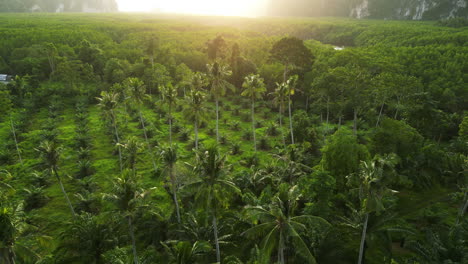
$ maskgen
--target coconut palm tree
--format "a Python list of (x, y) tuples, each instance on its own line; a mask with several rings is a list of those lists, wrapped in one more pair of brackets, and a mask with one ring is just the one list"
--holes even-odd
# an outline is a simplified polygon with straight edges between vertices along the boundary
[(216, 259), (218, 263), (220, 263), (221, 257), (218, 235), (217, 219), (218, 209), (221, 205), (227, 206), (230, 194), (239, 193), (241, 192), (234, 183), (224, 178), (226, 156), (220, 154), (217, 145), (212, 145), (207, 150), (196, 152), (196, 162), (193, 168), (194, 173), (199, 177), (196, 181), (185, 186), (184, 189), (195, 194), (195, 199), (198, 205), (202, 207), (212, 217), (212, 223), (214, 239), (216, 250)]
[(284, 83), (285, 89), (288, 99), (289, 118), (290, 130), (291, 139), (291, 143), (294, 144), (294, 136), (292, 124), (292, 115), (291, 102), (292, 104), (291, 96), (293, 96), (295, 94), (298, 77), (299, 76), (296, 75), (292, 76)]
[(169, 139), (171, 146), (172, 144), (172, 110), (175, 105), (176, 105), (177, 99), (177, 89), (170, 84), (167, 84), (163, 86), (158, 87), (161, 93), (163, 102), (164, 102), (168, 105), (169, 111)]
[(286, 146), (285, 138), (283, 128), (282, 119), (284, 111), (284, 101), (285, 103), (287, 93), (285, 84), (283, 83), (276, 83), (277, 88), (275, 90), (272, 94), (273, 96), (273, 103), (279, 107), (279, 121), (281, 133), (282, 137), (283, 145)]
[(142, 150), (143, 148), (142, 142), (141, 144), (136, 137), (130, 137), (124, 144), (120, 144), (124, 151), (123, 152), (124, 165), (129, 169), (131, 170), (133, 174), (136, 174), (136, 164), (138, 161), (138, 156)]
[[(301, 195), (297, 185), (290, 187), (286, 184), (280, 185), (280, 189), (279, 193), (275, 195), (270, 205), (264, 206), (250, 206), (246, 207), (247, 213), (252, 217), (255, 222), (259, 221), (259, 224), (245, 231), (243, 235), (249, 238), (264, 237), (261, 244), (264, 255), (268, 258), (265, 262), (270, 262), (269, 259), (273, 250), (277, 248), (277, 255), (278, 263), (285, 264), (285, 256), (284, 252), (287, 247), (292, 246), (296, 252), (300, 255), (309, 263), (316, 263), (314, 256), (300, 235), (307, 230), (306, 224), (315, 222), (325, 226), (329, 226), (327, 221), (319, 217), (307, 215), (294, 216), (296, 210), (298, 205), (298, 201)], [(292, 245), (286, 245), (289, 241)]]
[(203, 91), (197, 90), (194, 86), (185, 98), (185, 107), (183, 111), (185, 118), (186, 118), (194, 123), (195, 147), (198, 150), (198, 127), (202, 121), (206, 120), (207, 109), (204, 104), (205, 103), (206, 95)]
[(12, 133), (15, 144), (16, 149), (20, 164), (23, 165), (23, 163), (21, 155), (21, 151), (18, 144), (17, 135), (13, 120), (10, 114), (10, 118), (11, 132)]
[(170, 263), (179, 264), (186, 264), (197, 263), (197, 257), (210, 252), (212, 249), (211, 245), (205, 241), (197, 241), (193, 243), (193, 244), (187, 241), (183, 241), (169, 240), (171, 241), (161, 242), (162, 246), (164, 247), (170, 258)]
[(118, 93), (112, 92), (107, 92), (103, 91), (102, 93), (101, 91), (101, 97), (96, 98), (99, 102), (98, 106), (99, 106), (110, 119), (113, 127), (114, 129), (114, 135), (117, 141), (118, 150), (119, 156), (119, 163), (121, 173), (123, 171), (122, 154), (120, 144), (119, 146), (120, 140), (118, 128), (116, 121), (115, 109), (116, 109), (118, 105), (119, 95)]
[(254, 147), (254, 151), (256, 152), (257, 150), (256, 143), (255, 122), (255, 118), (254, 114), (255, 110), (255, 99), (258, 99), (262, 97), (263, 93), (267, 92), (266, 91), (266, 88), (263, 79), (258, 75), (251, 74), (247, 76), (246, 75), (244, 82), (242, 86), (245, 90), (240, 94), (243, 96), (249, 97), (251, 101), (251, 111), (252, 127)]
[(157, 166), (153, 154), (151, 146), (148, 139), (147, 132), (144, 120), (142, 114), (141, 107), (144, 102), (145, 97), (147, 97), (146, 92), (146, 87), (141, 79), (135, 78), (129, 78), (124, 81), (126, 88), (130, 93), (132, 101), (136, 104), (138, 108), (138, 112), (140, 123), (143, 129), (145, 139), (148, 150), (150, 155), (154, 170), (157, 171)]
[(128, 225), (129, 234), (131, 239), (134, 263), (135, 264), (139, 263), (137, 252), (134, 228), (133, 219), (134, 221), (136, 211), (141, 207), (145, 205), (145, 200), (151, 190), (142, 190), (138, 181), (138, 174), (135, 174), (130, 171), (126, 170), (114, 181), (114, 185), (111, 193), (105, 194), (104, 193), (103, 198), (113, 203), (126, 220)]
[(179, 205), (177, 195), (177, 188), (176, 169), (176, 165), (178, 157), (177, 156), (177, 149), (176, 147), (168, 146), (170, 147), (165, 147), (161, 148), (160, 155), (171, 182), (173, 199), (176, 208), (177, 220), (180, 225), (180, 221), (181, 222)]
[(42, 159), (47, 168), (56, 178), (59, 184), (68, 205), (72, 214), (73, 218), (75, 218), (75, 212), (67, 194), (64, 187), (58, 172), (58, 164), (60, 156), (62, 149), (54, 142), (47, 141), (43, 141), (40, 145), (36, 150), (39, 152)]
[(369, 217), (371, 213), (375, 212), (379, 213), (385, 210), (382, 200), (384, 196), (392, 193), (396, 193), (396, 191), (392, 190), (387, 187), (394, 166), (398, 163), (396, 155), (392, 154), (393, 155), (377, 156), (371, 161), (362, 161), (361, 163), (359, 173), (348, 176), (351, 183), (358, 185), (359, 197), (361, 204), (361, 213), (364, 217), (359, 252), (358, 264), (363, 263), (364, 257), (364, 247), (366, 240)]
[[(27, 263), (34, 263), (41, 258), (29, 245), (31, 243), (23, 243), (21, 238), (27, 235), (30, 227), (26, 222), (22, 204), (11, 206), (13, 205), (1, 202), (0, 205), (0, 263), (4, 264)], [(34, 237), (29, 237), (27, 242), (33, 242), (29, 239), (34, 239), (37, 244), (41, 243), (42, 247), (50, 241), (49, 237), (43, 236), (36, 236)], [(4, 197), (0, 197), (3, 201)], [(9, 201), (6, 198), (5, 201)]]
[(226, 88), (230, 88), (231, 90), (235, 89), (233, 85), (226, 81), (227, 77), (232, 76), (232, 71), (228, 70), (228, 66), (215, 62), (215, 63), (207, 65), (208, 70), (211, 81), (211, 92), (214, 97), (216, 104), (216, 138), (219, 143), (219, 101), (220, 97), (225, 95), (226, 91)]

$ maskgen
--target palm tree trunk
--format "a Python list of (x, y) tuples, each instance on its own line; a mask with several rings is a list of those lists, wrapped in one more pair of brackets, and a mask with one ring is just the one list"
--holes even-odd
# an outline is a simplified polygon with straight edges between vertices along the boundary
[(255, 124), (254, 109), (254, 105), (255, 103), (253, 99), (252, 98), (251, 111), (252, 126), (253, 138), (254, 145), (254, 149), (255, 153), (257, 151), (256, 142)]
[(456, 223), (458, 226), (459, 220), (463, 218), (464, 214), (468, 207), (468, 191), (465, 191), (464, 198), (465, 203), (464, 204), (460, 211), (459, 217), (457, 219)]
[(114, 111), (112, 109), (111, 113), (112, 117), (112, 121), (114, 128), (115, 135), (117, 140), (118, 146), (119, 160), (120, 172), (124, 171), (123, 170), (122, 156), (121, 147), (119, 143), (120, 143), (120, 139), (116, 122), (116, 119)]
[(197, 121), (199, 120), (196, 120), (194, 124), (195, 140), (195, 147), (198, 151), (198, 123)]
[(219, 101), (217, 97), (216, 99), (216, 137), (218, 143), (219, 141)]
[(284, 254), (284, 238), (281, 232), (280, 233), (280, 238), (278, 248), (278, 261), (280, 264), (284, 264), (285, 263)]
[(284, 134), (282, 120), (283, 113), (282, 104), (284, 102), (280, 102), (279, 114), (279, 118), (280, 128), (283, 144), (286, 147), (285, 137)]
[(366, 235), (367, 227), (368, 223), (369, 213), (366, 213), (363, 228), (361, 239), (359, 255), (358, 264), (362, 264), (362, 262), (364, 258), (364, 247)]
[(128, 221), (129, 231), (131, 237), (132, 243), (133, 256), (134, 260), (134, 264), (138, 264), (139, 263), (137, 253), (136, 247), (136, 243), (134, 233), (133, 224), (132, 226), (131, 216), (127, 216)]
[(216, 250), (216, 255), (217, 263), (221, 263), (220, 256), (220, 250), (218, 238), (217, 222), (215, 214), (213, 212), (213, 217), (212, 221), (213, 227), (214, 235)]
[(148, 149), (151, 159), (155, 173), (157, 171), (157, 167), (155, 162), (152, 150), (148, 140), (146, 129), (142, 115), (141, 110), (139, 107), (139, 112), (140, 122), (142, 126), (144, 134), (145, 139)]
[(12, 132), (15, 143), (16, 148), (18, 157), (21, 165), (23, 165), (22, 159), (17, 139), (14, 125), (11, 117), (10, 116), (10, 120)]
[(330, 114), (329, 107), (330, 97), (327, 97), (327, 108), (326, 119), (326, 123), (328, 127), (329, 121), (329, 112)]
[(169, 106), (169, 133), (170, 145), (172, 148), (172, 108), (170, 104)]
[(75, 218), (76, 217), (75, 212), (67, 194), (64, 187), (60, 177), (56, 169), (53, 169), (53, 172), (57, 179), (59, 183), (61, 189), (68, 205), (72, 214), (73, 218)]
[(181, 223), (180, 212), (177, 196), (176, 175), (175, 177), (174, 170), (174, 168), (172, 164), (169, 169), (170, 171), (170, 175), (172, 187), (173, 198), (176, 209), (177, 219), (179, 224)]
[(294, 144), (294, 137), (292, 124), (292, 120), (291, 103), (291, 99), (289, 94), (289, 107), (288, 105), (289, 111), (289, 117), (290, 129), (291, 139), (291, 143)]
[(357, 110), (358, 109), (354, 108), (353, 119), (353, 133), (356, 137), (357, 133)]
[(376, 127), (378, 127), (378, 125), (379, 125), (383, 110), (384, 106), (384, 103), (382, 103), (379, 113), (378, 118), (376, 123)]

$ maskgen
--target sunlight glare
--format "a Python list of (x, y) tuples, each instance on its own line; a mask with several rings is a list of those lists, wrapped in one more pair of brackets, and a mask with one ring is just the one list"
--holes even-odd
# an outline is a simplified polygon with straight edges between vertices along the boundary
[(125, 12), (149, 12), (153, 11), (171, 13), (195, 14), (208, 15), (237, 16), (257, 16), (262, 15), (266, 0), (238, 0), (234, 1), (230, 0), (178, 0), (158, 1), (136, 0), (117, 0), (119, 6), (119, 10)]

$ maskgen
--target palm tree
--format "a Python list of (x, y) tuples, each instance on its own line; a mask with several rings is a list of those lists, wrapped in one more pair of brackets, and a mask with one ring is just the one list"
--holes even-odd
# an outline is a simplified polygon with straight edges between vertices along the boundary
[(397, 158), (395, 154), (381, 157), (382, 156), (377, 156), (371, 161), (362, 161), (360, 167), (359, 173), (348, 176), (351, 181), (358, 182), (359, 186), (358, 190), (359, 192), (359, 198), (362, 204), (361, 213), (364, 217), (359, 253), (358, 264), (362, 264), (364, 257), (364, 247), (366, 242), (366, 238), (369, 216), (370, 213), (375, 212), (379, 213), (385, 209), (382, 200), (384, 196), (390, 193), (396, 193), (396, 191), (389, 189), (387, 185), (391, 174), (388, 172), (393, 172), (393, 168), (397, 162)]
[(128, 90), (129, 90), (134, 103), (137, 105), (138, 109), (138, 113), (141, 125), (143, 129), (145, 139), (151, 159), (153, 166), (154, 170), (157, 171), (157, 168), (155, 160), (153, 154), (151, 146), (148, 139), (147, 132), (144, 120), (142, 114), (141, 107), (144, 102), (144, 98), (147, 97), (146, 94), (146, 87), (143, 82), (140, 79), (136, 78), (128, 78), (125, 82), (125, 86), (127, 86)]
[(168, 105), (169, 109), (169, 135), (170, 143), (172, 146), (172, 109), (175, 104), (176, 104), (177, 100), (177, 89), (170, 84), (167, 84), (167, 85), (159, 87), (162, 96), (162, 100)]
[(277, 88), (275, 90), (272, 94), (273, 96), (273, 101), (275, 105), (279, 106), (279, 119), (280, 127), (283, 143), (284, 146), (286, 146), (284, 133), (283, 131), (283, 127), (282, 120), (284, 109), (284, 103), (286, 99), (286, 95), (287, 93), (285, 83), (276, 83)]
[(255, 99), (261, 98), (264, 92), (266, 92), (266, 88), (263, 79), (258, 75), (251, 74), (251, 75), (246, 76), (243, 85), (242, 85), (245, 89), (242, 93), (241, 95), (244, 96), (249, 97), (251, 100), (251, 110), (252, 128), (254, 145), (254, 149), (255, 153), (257, 150), (256, 143), (255, 122), (254, 111)]
[(204, 106), (206, 95), (203, 91), (197, 89), (195, 85), (194, 86), (189, 93), (185, 98), (185, 107), (183, 111), (185, 118), (195, 123), (194, 124), (195, 148), (198, 149), (198, 127), (202, 121), (206, 120), (206, 116), (207, 110), (205, 106)]
[(181, 223), (180, 212), (177, 195), (177, 183), (175, 166), (177, 162), (177, 148), (175, 148), (171, 146), (162, 148), (161, 149), (160, 155), (166, 170), (169, 175), (170, 181), (171, 181), (172, 191), (173, 198), (176, 209), (177, 219), (179, 224)]
[(161, 243), (164, 248), (169, 255), (171, 260), (169, 263), (180, 264), (187, 264), (196, 263), (197, 257), (201, 256), (211, 251), (212, 247), (208, 242), (204, 241), (197, 241), (193, 243), (193, 244), (187, 241), (179, 241), (169, 240), (171, 241), (161, 242)]
[(36, 150), (39, 152), (44, 164), (46, 165), (48, 169), (56, 178), (59, 184), (72, 214), (73, 218), (75, 218), (75, 212), (67, 194), (64, 187), (58, 172), (58, 164), (62, 148), (58, 147), (56, 143), (48, 141), (43, 141), (40, 145)]
[[(21, 237), (28, 233), (28, 225), (24, 218), (24, 213), (22, 205), (10, 206), (2, 202), (0, 205), (0, 263), (5, 264), (14, 264), (18, 261), (22, 261), (18, 263), (34, 263), (40, 258), (38, 254), (33, 251), (29, 246), (20, 240)], [(42, 246), (48, 237), (41, 236), (39, 237), (34, 238), (42, 241)], [(0, 197), (3, 201), (4, 197)]]
[(226, 156), (220, 154), (217, 146), (213, 145), (204, 151), (199, 151), (196, 155), (196, 163), (193, 167), (194, 171), (199, 177), (196, 181), (185, 186), (184, 188), (195, 194), (195, 199), (200, 206), (207, 212), (211, 213), (213, 231), (216, 250), (216, 258), (218, 263), (220, 263), (221, 258), (218, 235), (217, 219), (218, 207), (222, 204), (226, 205), (228, 202), (229, 194), (234, 193), (240, 193), (240, 191), (236, 185), (232, 182), (223, 178)]
[(18, 144), (17, 136), (16, 131), (12, 117), (10, 115), (10, 120), (11, 130), (15, 144), (16, 149), (19, 160), (21, 165), (23, 165), (23, 163), (21, 155), (21, 151)]
[(292, 124), (292, 115), (291, 102), (292, 104), (291, 96), (295, 94), (298, 77), (299, 76), (296, 75), (292, 76), (284, 83), (286, 92), (288, 97), (289, 120), (290, 125), (291, 143), (294, 144), (294, 136)]
[(284, 252), (286, 248), (286, 243), (290, 241), (295, 250), (309, 263), (316, 263), (315, 259), (307, 245), (301, 237), (300, 233), (305, 232), (307, 228), (306, 224), (314, 222), (329, 226), (327, 221), (319, 217), (307, 215), (294, 216), (294, 213), (297, 208), (299, 199), (301, 195), (297, 185), (290, 187), (283, 183), (278, 194), (274, 196), (271, 204), (265, 207), (259, 206), (249, 206), (245, 209), (252, 216), (255, 221), (261, 221), (259, 224), (245, 231), (243, 234), (249, 238), (264, 237), (261, 244), (264, 255), (269, 258), (274, 248), (277, 248), (277, 253), (278, 263), (285, 264), (285, 256)]
[(102, 93), (101, 91), (101, 97), (97, 98), (99, 102), (98, 106), (103, 110), (106, 115), (110, 117), (112, 125), (114, 129), (114, 134), (117, 141), (118, 150), (119, 156), (119, 162), (120, 169), (121, 173), (123, 170), (122, 155), (121, 148), (119, 144), (120, 143), (120, 139), (117, 125), (116, 120), (115, 109), (117, 108), (119, 95), (118, 93), (111, 92), (107, 92), (103, 91)]
[(123, 214), (124, 218), (127, 220), (129, 232), (131, 239), (134, 263), (135, 264), (139, 264), (137, 253), (135, 235), (133, 222), (135, 215), (136, 210), (140, 207), (144, 205), (145, 198), (147, 198), (150, 190), (144, 191), (140, 186), (138, 180), (138, 175), (125, 170), (114, 182), (114, 185), (111, 193), (103, 195), (104, 199), (111, 201), (117, 208), (118, 211)]
[(138, 155), (141, 151), (143, 149), (143, 145), (140, 143), (136, 137), (130, 137), (124, 144), (120, 144), (121, 148), (122, 146), (124, 150), (123, 156), (124, 160), (124, 164), (127, 168), (131, 170), (133, 174), (136, 174), (136, 164), (138, 160)]
[(224, 65), (220, 65), (220, 63), (216, 62), (215, 63), (207, 65), (208, 70), (211, 81), (211, 92), (215, 99), (216, 105), (216, 134), (217, 142), (219, 142), (219, 101), (220, 97), (225, 95), (226, 91), (226, 88), (231, 88), (229, 89), (234, 90), (234, 86), (227, 81), (226, 82), (226, 78), (232, 75), (232, 71), (228, 70), (228, 66)]

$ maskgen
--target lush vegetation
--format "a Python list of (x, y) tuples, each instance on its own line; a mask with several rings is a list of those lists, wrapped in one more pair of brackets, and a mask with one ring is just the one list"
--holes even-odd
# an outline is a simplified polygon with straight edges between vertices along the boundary
[(15, 76), (10, 83), (0, 85), (0, 263), (410, 263), (468, 263), (467, 181), (468, 127), (467, 107), (468, 101), (468, 31), (465, 26), (454, 28), (435, 23), (379, 21), (254, 19), (191, 17), (163, 17), (120, 15), (55, 15), (8, 14), (0, 16), (0, 72)]

